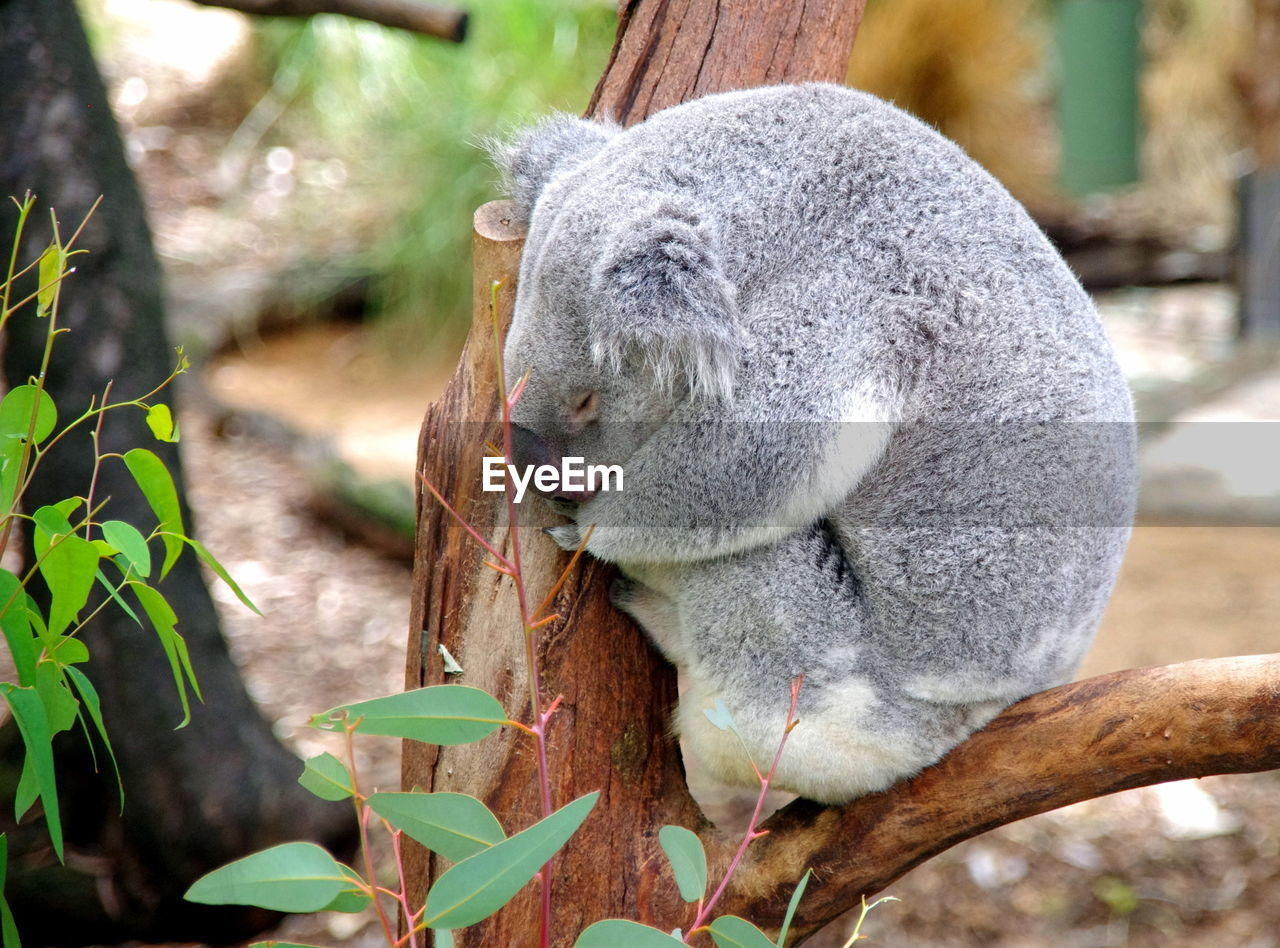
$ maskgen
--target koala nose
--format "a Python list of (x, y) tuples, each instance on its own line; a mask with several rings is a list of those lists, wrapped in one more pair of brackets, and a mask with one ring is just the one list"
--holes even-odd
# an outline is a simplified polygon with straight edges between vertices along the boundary
[(513, 463), (522, 470), (530, 466), (541, 467), (546, 465), (559, 466), (560, 457), (541, 437), (529, 429), (513, 424), (511, 428), (511, 446)]
[[(531, 466), (536, 469), (549, 468), (559, 473), (562, 467), (562, 454), (533, 431), (513, 424), (511, 428), (511, 446), (513, 463), (523, 472)], [(539, 477), (530, 477), (529, 487), (540, 495), (548, 498), (581, 502), (587, 500), (592, 495), (587, 491), (566, 489), (558, 475), (555, 480), (556, 487), (549, 492), (539, 485)]]

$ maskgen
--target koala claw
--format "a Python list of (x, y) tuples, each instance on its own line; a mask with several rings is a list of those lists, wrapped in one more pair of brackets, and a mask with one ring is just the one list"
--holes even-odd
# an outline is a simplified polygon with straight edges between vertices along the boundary
[(576, 523), (569, 523), (564, 525), (543, 528), (543, 532), (553, 540), (562, 549), (568, 551), (576, 551), (582, 543), (582, 532)]

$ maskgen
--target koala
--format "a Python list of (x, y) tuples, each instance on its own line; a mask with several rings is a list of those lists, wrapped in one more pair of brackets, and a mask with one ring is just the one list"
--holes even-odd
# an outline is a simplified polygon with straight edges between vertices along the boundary
[[(529, 221), (514, 314), (504, 353), (508, 385), (528, 376), (514, 413), (516, 464), (576, 457), (625, 470), (623, 491), (546, 491), (569, 522), (548, 531), (569, 550), (593, 527), (585, 550), (620, 567), (612, 598), (686, 676), (674, 726), (691, 754), (727, 783), (755, 785), (750, 759), (767, 767), (782, 736), (793, 678), (803, 675), (797, 726), (780, 761), (777, 786), (834, 805), (882, 789), (927, 767), (1012, 702), (1069, 679), (1093, 637), (1128, 539), (1136, 492), (1132, 399), (1093, 305), (1063, 261), (1016, 200), (955, 145), (911, 116), (870, 95), (822, 83), (727, 92), (669, 108), (628, 129), (559, 114), (494, 149), (516, 208)], [(732, 713), (740, 738), (715, 727), (702, 713), (719, 699)]]

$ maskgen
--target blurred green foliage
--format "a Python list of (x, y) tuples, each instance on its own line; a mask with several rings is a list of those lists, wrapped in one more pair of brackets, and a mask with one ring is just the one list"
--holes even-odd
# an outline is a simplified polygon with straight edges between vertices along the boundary
[(259, 49), (275, 66), (273, 87), (284, 107), (283, 124), (295, 133), (322, 140), (346, 163), (352, 182), (366, 194), (368, 244), (353, 264), (374, 276), (374, 307), (400, 345), (411, 339), (455, 340), (467, 325), (470, 291), (469, 248), (472, 212), (480, 204), (499, 196), (496, 176), (481, 143), (552, 109), (582, 112), (605, 65), (616, 29), (615, 6), (596, 0), (493, 0), (471, 6), (470, 32), (464, 44), (451, 44), (338, 17), (316, 17), (307, 22), (265, 21), (258, 25)]

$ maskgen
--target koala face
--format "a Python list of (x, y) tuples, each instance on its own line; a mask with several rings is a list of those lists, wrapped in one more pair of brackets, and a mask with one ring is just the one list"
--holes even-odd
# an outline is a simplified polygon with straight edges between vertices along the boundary
[[(628, 358), (617, 370), (594, 359), (580, 316), (575, 319), (570, 309), (563, 309), (554, 317), (534, 312), (517, 315), (506, 344), (504, 360), (509, 390), (527, 375), (527, 382), (511, 416), (520, 432), (515, 445), (516, 464), (556, 464), (561, 457), (582, 457), (590, 464), (623, 465), (672, 412), (675, 406), (674, 392), (662, 387), (644, 365)], [(561, 332), (547, 332), (543, 327), (560, 324)]]
[(507, 168), (514, 180), (511, 189), (530, 221), (515, 312), (504, 355), (508, 387), (527, 375), (528, 380), (513, 415), (524, 451), (517, 463), (553, 463), (563, 456), (584, 457), (589, 464), (623, 465), (674, 412), (724, 399), (731, 391), (741, 341), (734, 290), (720, 268), (716, 236), (697, 208), (669, 194), (641, 192), (624, 201), (603, 200), (594, 187), (582, 185), (583, 171), (614, 134), (609, 127), (562, 116), (534, 128), (510, 150)]

